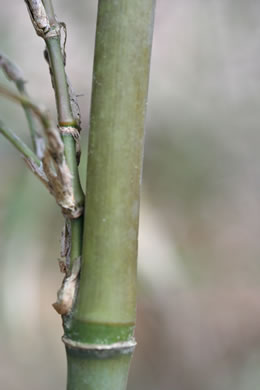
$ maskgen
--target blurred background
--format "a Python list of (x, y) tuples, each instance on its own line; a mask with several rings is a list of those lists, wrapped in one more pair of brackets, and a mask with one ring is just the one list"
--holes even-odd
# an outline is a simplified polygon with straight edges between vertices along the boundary
[[(253, 0), (157, 0), (147, 121), (139, 249), (139, 293), (136, 337), (138, 343), (130, 374), (129, 389), (156, 390), (257, 390), (260, 384), (260, 159), (259, 103), (260, 83), (260, 2)], [(27, 169), (17, 153), (2, 136), (0, 142), (0, 331), (0, 388), (6, 390), (39, 389), (65, 390), (66, 365), (64, 347), (60, 340), (62, 333), (61, 321), (51, 306), (55, 299), (62, 277), (58, 269), (59, 241), (63, 220), (54, 201)], [(0, 49), (23, 68), (31, 96), (55, 113), (55, 104), (47, 66), (43, 58), (44, 43), (34, 32), (24, 2), (0, 0)], [(82, 173), (85, 165), (97, 1), (83, 1), (55, 0), (54, 4), (58, 18), (67, 23), (68, 33), (67, 50), (67, 72), (76, 93), (84, 95), (79, 100), (84, 124), (82, 138)], [(30, 142), (22, 108), (0, 98), (0, 118), (26, 142)], [(1, 73), (0, 82), (7, 83)]]

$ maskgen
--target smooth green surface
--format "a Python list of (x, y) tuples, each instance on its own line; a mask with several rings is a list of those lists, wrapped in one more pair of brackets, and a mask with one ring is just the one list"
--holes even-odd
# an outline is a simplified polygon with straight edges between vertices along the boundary
[[(62, 137), (64, 144), (64, 150), (66, 161), (72, 175), (72, 180), (73, 190), (77, 205), (83, 206), (84, 204), (84, 194), (81, 186), (78, 168), (76, 156), (76, 150), (75, 141), (72, 136), (68, 135), (67, 135), (62, 136)], [(82, 223), (83, 222), (83, 218), (81, 218)]]
[(102, 359), (98, 359), (94, 357), (79, 354), (67, 349), (68, 365), (68, 373), (67, 390), (117, 390), (126, 388), (129, 367), (131, 359), (131, 355), (118, 355), (110, 358)]
[(144, 137), (144, 124), (146, 108), (153, 23), (154, 0), (127, 0), (111, 1), (101, 0), (99, 3), (93, 80), (87, 182), (87, 204), (85, 218), (83, 257), (79, 295), (75, 315), (76, 320), (99, 323), (124, 324), (135, 322), (136, 306), (136, 265), (140, 191)]
[(68, 88), (65, 71), (63, 54), (61, 53), (60, 38), (61, 37), (57, 36), (45, 40), (48, 51), (50, 64), (52, 71), (52, 76), (53, 80), (56, 99), (57, 108), (59, 125), (61, 126), (65, 125), (69, 126), (69, 125), (73, 126), (75, 123), (73, 116), (69, 97)]
[[(107, 324), (89, 323), (78, 321), (74, 321), (73, 327), (66, 329), (66, 336), (72, 340), (90, 344), (111, 344), (117, 342), (133, 339), (135, 325), (134, 323), (128, 324)], [(66, 321), (65, 324), (66, 327)]]
[(83, 228), (83, 224), (84, 220), (82, 215), (81, 217), (71, 220), (71, 242), (74, 244), (71, 246), (70, 259), (71, 257), (71, 262), (72, 264), (73, 260), (80, 256), (81, 256), (82, 250), (82, 246)]
[[(117, 342), (126, 342), (133, 339), (136, 313), (137, 242), (139, 217), (140, 187), (141, 183), (144, 137), (144, 125), (146, 108), (155, 0), (119, 0), (115, 1), (99, 0), (91, 107), (90, 132), (88, 156), (87, 187), (84, 225), (82, 262), (78, 295), (75, 307), (69, 318), (64, 319), (65, 337), (81, 343), (107, 345)], [(132, 353), (124, 354), (124, 348), (119, 349), (114, 357), (93, 353), (93, 349), (83, 350), (67, 348), (68, 370), (67, 390), (125, 390)]]

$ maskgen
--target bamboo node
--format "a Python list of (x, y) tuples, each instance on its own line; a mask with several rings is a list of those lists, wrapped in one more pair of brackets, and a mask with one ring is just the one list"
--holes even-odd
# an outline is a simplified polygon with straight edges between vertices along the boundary
[(75, 142), (76, 148), (76, 155), (79, 165), (80, 155), (81, 154), (80, 147), (79, 139), (80, 137), (80, 133), (79, 129), (73, 126), (59, 126), (60, 134), (63, 135), (71, 135), (73, 138)]
[(110, 344), (90, 344), (72, 340), (68, 338), (64, 335), (62, 339), (66, 347), (72, 350), (89, 354), (91, 354), (99, 358), (107, 358), (115, 355), (116, 354), (129, 354), (133, 352), (137, 344), (134, 338), (130, 340), (126, 341), (117, 342)]
[(44, 38), (47, 39), (55, 37), (60, 36), (60, 29), (57, 25), (54, 29), (53, 26), (51, 29), (45, 32), (44, 33)]
[(80, 135), (79, 131), (76, 127), (70, 126), (59, 126), (60, 134), (63, 135), (71, 135), (75, 140), (79, 140), (78, 139)]
[(84, 211), (84, 207), (82, 206), (73, 204), (73, 206), (71, 206), (67, 207), (63, 206), (59, 203), (59, 204), (62, 208), (62, 212), (65, 217), (72, 219), (76, 219), (80, 217), (83, 213)]

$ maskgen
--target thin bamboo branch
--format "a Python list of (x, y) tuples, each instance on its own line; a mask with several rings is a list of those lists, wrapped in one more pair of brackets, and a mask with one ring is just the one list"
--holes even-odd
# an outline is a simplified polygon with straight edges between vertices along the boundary
[(62, 163), (64, 149), (62, 140), (58, 131), (55, 127), (47, 111), (42, 109), (39, 105), (36, 104), (26, 96), (20, 95), (14, 92), (8, 88), (0, 84), (0, 94), (32, 110), (39, 119), (42, 125), (48, 140), (50, 154), (53, 156), (54, 162)]
[[(51, 0), (38, 1), (26, 0), (33, 24), (37, 33), (45, 40), (48, 56), (48, 60), (52, 78), (52, 82), (55, 93), (59, 126), (64, 144), (64, 151), (67, 164), (71, 173), (73, 193), (77, 204), (82, 208), (84, 204), (84, 194), (81, 187), (78, 169), (77, 152), (77, 148), (79, 132), (78, 123), (73, 112), (67, 77), (65, 72), (64, 55), (61, 48), (60, 35), (61, 26), (64, 27), (64, 24), (59, 23), (56, 19), (53, 7)], [(71, 221), (71, 248), (70, 252), (71, 258), (71, 268), (74, 259), (81, 256), (82, 242), (83, 217)]]
[(38, 166), (40, 167), (41, 165), (41, 161), (33, 151), (15, 134), (9, 129), (1, 122), (0, 123), (0, 132), (23, 156), (27, 159), (29, 159)]
[(20, 95), (14, 92), (10, 89), (2, 85), (0, 85), (0, 94), (6, 97), (31, 109), (34, 113), (39, 119), (44, 129), (47, 130), (51, 127), (53, 127), (51, 121), (51, 120), (47, 112), (42, 109), (39, 105), (35, 104), (32, 100), (27, 97), (23, 95)]
[[(9, 80), (14, 82), (17, 88), (21, 94), (29, 98), (25, 85), (26, 83), (23, 73), (20, 68), (5, 55), (2, 53), (0, 53), (0, 66), (6, 76)], [(36, 154), (40, 159), (43, 157), (44, 147), (44, 142), (43, 138), (39, 135), (37, 127), (37, 123), (34, 115), (31, 109), (26, 106), (22, 104), (28, 124), (30, 132), (33, 148)]]
[[(72, 108), (64, 62), (64, 57), (61, 48), (60, 37), (60, 26), (56, 20), (51, 0), (45, 0), (43, 3), (50, 21), (50, 25), (55, 28), (59, 32), (58, 36), (54, 37), (46, 38), (45, 41), (49, 59), (49, 63), (51, 71), (53, 86), (55, 93), (58, 116), (59, 126), (63, 128), (63, 138), (66, 160), (73, 177), (72, 183), (75, 196), (79, 204), (84, 205), (84, 195), (80, 183), (78, 169), (76, 145), (77, 141), (73, 135), (69, 133), (66, 134), (66, 127), (77, 129), (77, 122), (74, 117)], [(73, 261), (77, 258), (81, 256), (82, 248), (83, 217), (71, 221), (71, 234), (70, 267), (72, 267)]]
[(50, 187), (48, 179), (44, 171), (43, 170), (43, 166), (41, 161), (38, 157), (20, 138), (9, 129), (0, 121), (0, 133), (19, 151), (22, 155), (25, 162), (27, 166), (32, 172), (45, 186), (51, 192), (53, 191)]
[[(43, 159), (43, 168), (48, 180), (48, 187), (51, 193), (55, 198), (57, 202), (62, 208), (64, 215), (66, 215), (70, 218), (79, 218), (82, 214), (83, 208), (76, 200), (73, 193), (71, 173), (65, 160), (64, 149), (64, 145), (57, 129), (53, 124), (49, 114), (25, 96), (20, 95), (3, 86), (0, 86), (0, 93), (6, 97), (24, 105), (32, 110), (38, 117), (44, 129), (48, 143)], [(56, 175), (52, 169), (50, 163), (51, 159), (56, 170)]]
[[(81, 187), (80, 182), (77, 164), (76, 151), (76, 142), (73, 134), (78, 133), (77, 128), (77, 123), (74, 118), (72, 110), (68, 88), (67, 80), (64, 67), (63, 56), (60, 44), (60, 37), (45, 38), (47, 50), (48, 50), (50, 65), (52, 73), (53, 82), (55, 93), (59, 125), (62, 130), (62, 136), (64, 145), (66, 160), (73, 177), (72, 183), (75, 197), (79, 203), (84, 204), (84, 195)], [(67, 133), (66, 128), (70, 129)]]
[[(81, 186), (77, 166), (75, 139), (75, 134), (78, 134), (78, 124), (74, 117), (70, 98), (67, 77), (65, 72), (64, 59), (61, 47), (60, 38), (60, 34), (61, 24), (56, 20), (51, 0), (38, 1), (26, 0), (26, 3), (29, 9), (34, 26), (38, 35), (40, 35), (45, 41), (48, 53), (48, 58), (52, 76), (52, 80), (55, 93), (58, 116), (59, 127), (60, 127), (64, 144), (66, 160), (72, 175), (72, 182), (75, 198), (79, 204), (84, 204), (84, 195)], [(65, 130), (67, 126), (68, 131)]]
[[(42, 158), (44, 153), (44, 140), (42, 136), (38, 133), (38, 128), (36, 120), (32, 110), (24, 105), (22, 105), (24, 110), (27, 121), (29, 127), (33, 148), (35, 152), (39, 158)], [(16, 85), (18, 89), (21, 94), (27, 97), (29, 97), (29, 96), (25, 87), (25, 83), (23, 82), (17, 82)]]

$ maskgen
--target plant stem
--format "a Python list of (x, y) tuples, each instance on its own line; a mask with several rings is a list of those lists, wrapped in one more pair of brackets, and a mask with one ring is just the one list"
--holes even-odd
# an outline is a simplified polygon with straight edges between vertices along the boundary
[(41, 166), (41, 162), (40, 160), (32, 150), (15, 134), (2, 123), (0, 121), (0, 133), (4, 135), (12, 144), (24, 157), (33, 161), (36, 165), (40, 167)]
[(14, 92), (8, 88), (2, 85), (0, 85), (0, 95), (2, 95), (16, 102), (21, 104), (26, 107), (32, 110), (34, 113), (39, 119), (42, 125), (45, 130), (49, 128), (51, 124), (49, 116), (36, 104), (26, 96), (24, 95), (20, 95)]
[(99, 359), (89, 356), (87, 357), (74, 352), (73, 350), (70, 350), (68, 356), (68, 368), (67, 381), (69, 390), (117, 390), (126, 389), (127, 385), (128, 372), (129, 368), (129, 355), (120, 355), (106, 359)]
[[(48, 145), (48, 151), (44, 153), (43, 164), (43, 171), (35, 169), (31, 163), (29, 166), (38, 177), (46, 184), (48, 189), (54, 196), (57, 202), (61, 207), (65, 215), (72, 219), (79, 218), (82, 214), (83, 210), (83, 206), (74, 195), (71, 183), (72, 183), (71, 172), (65, 160), (64, 146), (60, 134), (57, 129), (53, 124), (52, 121), (47, 112), (44, 112), (41, 108), (24, 96), (13, 92), (7, 88), (0, 85), (0, 94), (4, 95), (4, 96), (22, 104), (30, 108), (38, 116), (46, 134)], [(55, 175), (52, 169), (52, 161), (55, 167), (56, 173)], [(77, 249), (80, 245), (77, 242)]]
[[(45, 39), (49, 56), (55, 92), (59, 126), (68, 126), (75, 127), (76, 123), (72, 111), (68, 89), (67, 81), (63, 61), (63, 55), (61, 51), (60, 41), (59, 37)], [(84, 195), (80, 183), (76, 157), (75, 141), (72, 135), (62, 135), (64, 145), (64, 149), (67, 163), (73, 176), (72, 183), (75, 197), (80, 205), (84, 203)]]
[[(17, 88), (22, 95), (28, 97), (28, 95), (25, 86), (26, 81), (20, 68), (5, 55), (2, 53), (0, 53), (0, 65), (4, 73), (9, 80), (14, 82)], [(33, 146), (33, 149), (39, 157), (42, 153), (43, 143), (43, 139), (39, 135), (37, 131), (37, 124), (32, 110), (25, 105), (22, 105), (24, 109), (30, 132)]]
[(68, 369), (68, 390), (122, 390), (126, 388), (128, 369), (134, 345), (133, 334), (135, 325), (136, 307), (136, 268), (139, 215), (140, 188), (142, 169), (144, 134), (144, 124), (146, 108), (155, 0), (121, 0), (115, 1), (99, 0), (92, 93), (87, 183), (87, 205), (85, 212), (83, 252), (79, 291), (72, 318), (65, 322), (65, 343), (67, 347)]
[[(39, 140), (42, 140), (37, 131), (37, 124), (33, 113), (32, 110), (25, 105), (22, 104), (25, 114), (29, 128), (33, 147), (33, 149), (36, 153), (39, 152)], [(26, 90), (24, 81), (17, 81), (16, 84), (17, 88), (21, 94), (27, 97), (28, 97), (28, 94)]]
[[(76, 127), (77, 123), (73, 115), (69, 93), (67, 79), (65, 71), (64, 59), (61, 47), (60, 36), (59, 33), (56, 37), (45, 38), (44, 37), (48, 53), (52, 77), (53, 86), (55, 93), (59, 126), (66, 127)], [(66, 160), (72, 176), (72, 185), (75, 198), (77, 203), (80, 205), (84, 205), (84, 195), (81, 187), (77, 163), (75, 141), (72, 135), (67, 134), (62, 136), (64, 144), (64, 149)], [(83, 217), (78, 217), (80, 218), (71, 221), (71, 233), (72, 237), (71, 242), (71, 266), (74, 258), (81, 256), (83, 224)], [(53, 6), (51, 0), (43, 0), (43, 4), (50, 23), (50, 27), (60, 27), (55, 17)]]

